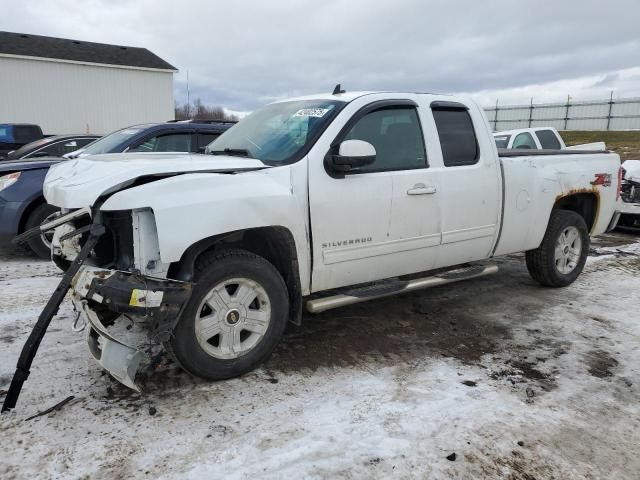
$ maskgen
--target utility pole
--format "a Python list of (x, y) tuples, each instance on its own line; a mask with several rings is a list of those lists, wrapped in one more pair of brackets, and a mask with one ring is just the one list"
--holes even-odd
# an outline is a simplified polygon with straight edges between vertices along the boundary
[(612, 115), (612, 110), (614, 102), (613, 101), (613, 89), (610, 93), (609, 105), (607, 119), (606, 131), (610, 130), (610, 126)]
[(532, 125), (533, 113), (534, 106), (533, 105), (533, 97), (531, 97), (530, 101), (529, 118), (528, 122), (528, 126), (530, 129)]
[(565, 113), (564, 124), (564, 130), (566, 131), (568, 126), (569, 114), (570, 105), (571, 97), (569, 93), (567, 96), (567, 100)]
[(187, 69), (186, 73), (187, 81), (187, 119), (191, 118), (190, 117), (190, 97), (189, 78), (189, 72)]

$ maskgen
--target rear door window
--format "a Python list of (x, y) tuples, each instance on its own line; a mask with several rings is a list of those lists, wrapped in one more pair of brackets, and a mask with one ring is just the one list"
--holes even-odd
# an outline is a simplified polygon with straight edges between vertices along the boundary
[(147, 139), (129, 150), (131, 152), (191, 152), (191, 133), (170, 133), (166, 134), (157, 135)]
[(479, 149), (476, 136), (471, 118), (467, 110), (463, 108), (456, 108), (452, 107), (438, 108), (433, 107), (432, 110), (437, 129), (442, 151), (444, 166), (449, 167), (470, 165), (477, 164), (479, 157)]
[(558, 150), (562, 148), (560, 143), (555, 133), (551, 130), (539, 130), (535, 132), (535, 133), (543, 149), (554, 149)]
[(204, 148), (211, 143), (221, 135), (218, 133), (200, 132), (196, 135), (198, 136), (197, 144), (198, 148), (197, 151), (203, 151)]
[(40, 150), (34, 153), (41, 156), (45, 155), (52, 156), (59, 156), (74, 150), (63, 151), (63, 146), (66, 142), (59, 141), (61, 142), (55, 142)]
[(83, 138), (81, 139), (69, 139), (57, 141), (35, 151), (28, 155), (29, 157), (40, 156), (62, 156), (68, 153), (70, 153), (79, 149), (94, 141), (94, 138)]
[(513, 142), (512, 148), (517, 149), (537, 149), (536, 144), (531, 134), (527, 132), (519, 133), (515, 138)]
[[(55, 142), (52, 142), (46, 145), (33, 148), (37, 142), (34, 142), (22, 148), (28, 147), (32, 151), (25, 155), (20, 149), (15, 151), (16, 158), (28, 158), (50, 156), (60, 156), (64, 153), (68, 153), (62, 151), (63, 141), (59, 141)], [(41, 142), (46, 144), (48, 140), (44, 138)]]
[(62, 155), (72, 152), (85, 146), (96, 139), (92, 139), (83, 138), (81, 139), (75, 139), (67, 140), (60, 143), (61, 147)]

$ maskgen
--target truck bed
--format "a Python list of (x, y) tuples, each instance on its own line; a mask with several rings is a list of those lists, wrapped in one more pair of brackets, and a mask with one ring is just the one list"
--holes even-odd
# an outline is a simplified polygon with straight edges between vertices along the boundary
[(498, 156), (504, 158), (528, 156), (539, 156), (562, 155), (581, 155), (596, 154), (609, 153), (607, 150), (568, 150), (566, 149), (562, 150), (540, 149), (498, 149)]
[[(506, 149), (499, 149), (499, 156), (503, 177), (503, 213), (501, 233), (494, 255), (501, 255), (537, 248), (542, 240), (553, 208), (561, 198), (573, 195), (585, 195), (593, 198), (593, 223), (586, 221), (591, 235), (599, 235), (607, 230), (615, 210), (618, 178), (619, 158), (615, 153), (599, 151)], [(599, 184), (595, 182), (598, 176), (605, 176), (606, 180), (605, 184)]]

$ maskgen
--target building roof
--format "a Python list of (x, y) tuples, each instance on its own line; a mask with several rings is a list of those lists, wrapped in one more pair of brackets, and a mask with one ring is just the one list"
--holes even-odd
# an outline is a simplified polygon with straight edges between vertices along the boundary
[(0, 54), (5, 54), (82, 62), (164, 70), (177, 70), (176, 68), (147, 49), (143, 48), (106, 44), (19, 33), (7, 32), (0, 31)]

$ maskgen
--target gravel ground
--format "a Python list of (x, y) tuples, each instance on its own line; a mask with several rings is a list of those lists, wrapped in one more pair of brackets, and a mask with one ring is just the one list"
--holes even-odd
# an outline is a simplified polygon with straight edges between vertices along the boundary
[[(143, 395), (132, 392), (103, 373), (89, 356), (83, 336), (70, 330), (73, 315), (68, 301), (63, 305), (44, 340), (15, 412), (0, 416), (0, 478), (304, 478), (485, 478), (530, 479), (637, 478), (640, 470), (640, 345), (640, 239), (619, 233), (595, 241), (585, 272), (574, 285), (564, 289), (543, 289), (529, 279), (521, 255), (499, 259), (500, 272), (492, 276), (305, 317), (303, 328), (292, 328), (267, 365), (240, 378), (216, 383), (202, 383), (169, 364), (153, 374)], [(5, 396), (20, 349), (34, 322), (60, 277), (54, 266), (14, 251), (0, 251), (0, 400)], [(71, 395), (76, 397), (59, 410), (28, 420), (32, 416)]]

